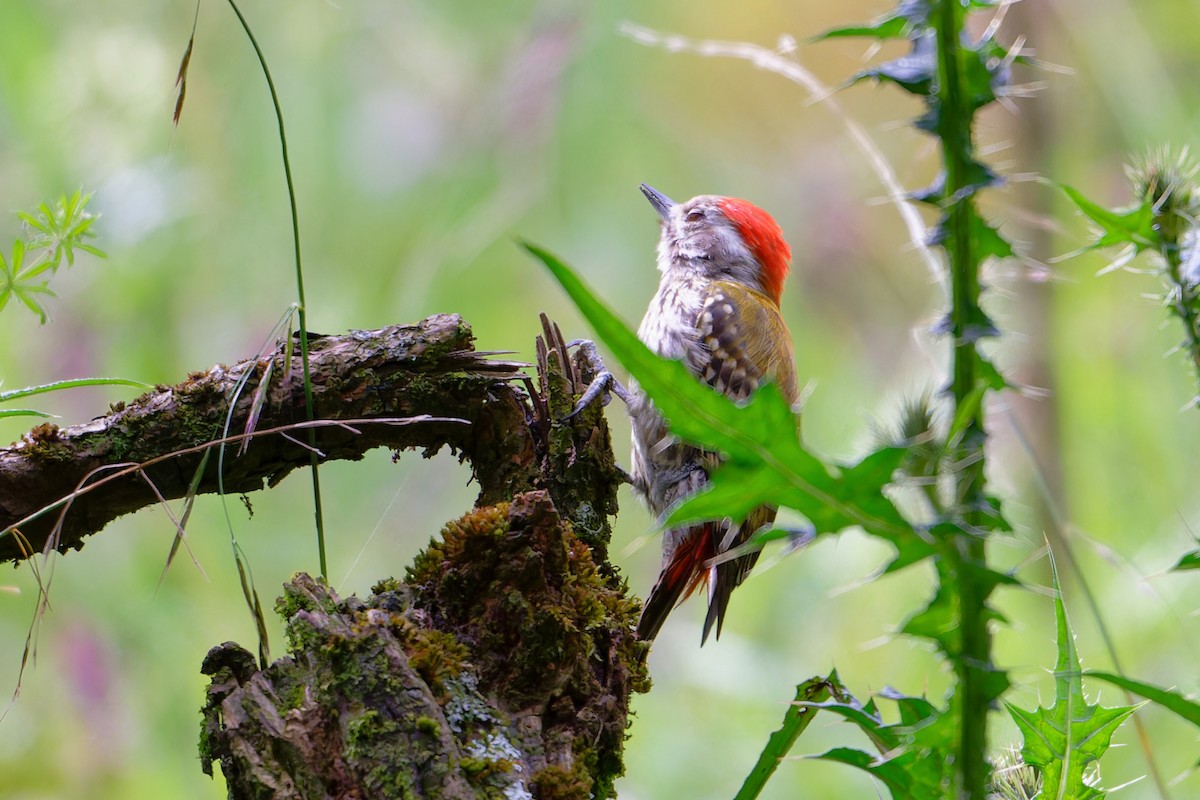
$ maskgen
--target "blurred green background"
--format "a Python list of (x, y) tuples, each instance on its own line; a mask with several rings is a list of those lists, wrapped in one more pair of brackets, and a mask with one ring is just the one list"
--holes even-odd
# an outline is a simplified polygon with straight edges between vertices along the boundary
[[(811, 384), (804, 427), (809, 444), (833, 458), (854, 458), (895, 422), (902, 399), (941, 385), (946, 345), (929, 334), (944, 301), (874, 173), (828, 105), (749, 63), (642, 46), (619, 32), (623, 20), (696, 38), (740, 39), (774, 48), (785, 34), (801, 42), (796, 58), (832, 87), (876, 57), (865, 42), (803, 44), (812, 34), (887, 12), (887, 2), (597, 3), (539, 2), (243, 2), (279, 85), (296, 175), (312, 329), (338, 333), (456, 311), (473, 325), (481, 346), (531, 357), (541, 309), (559, 321), (568, 338), (590, 334), (546, 273), (513, 245), (517, 235), (543, 244), (568, 260), (634, 325), (655, 287), (656, 218), (636, 188), (644, 180), (680, 200), (701, 192), (745, 196), (775, 213), (797, 255), (784, 303), (802, 377)], [(1037, 92), (986, 112), (976, 130), (985, 153), (1012, 183), (987, 195), (986, 208), (1029, 259), (992, 268), (987, 306), (1006, 331), (996, 358), (1008, 376), (1033, 388), (991, 403), (992, 478), (1018, 531), (991, 551), (1035, 587), (1049, 584), (1042, 533), (1054, 527), (1070, 537), (1129, 674), (1188, 692), (1198, 689), (1197, 578), (1164, 573), (1194, 542), (1200, 413), (1186, 408), (1195, 386), (1153, 294), (1157, 279), (1124, 271), (1098, 278), (1102, 255), (1045, 265), (1088, 241), (1086, 228), (1035, 174), (1073, 185), (1109, 205), (1128, 200), (1122, 169), (1129, 152), (1192, 142), (1200, 119), (1200, 3), (1189, 0), (1029, 0), (1010, 9), (1001, 38), (1023, 37), (1040, 59), (1071, 71), (1018, 69), (1016, 81)], [(294, 296), (288, 215), (271, 107), (252, 52), (225, 3), (202, 6), (182, 125), (172, 129), (173, 85), (195, 11), (190, 2), (5, 2), (0, 37), (0, 242), (20, 233), (14, 213), (80, 187), (92, 192), (108, 261), (85, 260), (56, 278), (50, 325), (11, 305), (0, 316), (3, 388), (102, 374), (162, 383), (254, 353)], [(183, 558), (158, 582), (174, 530), (160, 509), (123, 519), (53, 566), (52, 610), (41, 623), (37, 656), (0, 727), (0, 797), (221, 798), (224, 783), (201, 776), (196, 752), (204, 652), (229, 638), (252, 646), (255, 631), (241, 599), (219, 500), (199, 502), (189, 537), (203, 574)], [(934, 653), (892, 633), (930, 592), (924, 568), (873, 580), (887, 550), (851, 531), (770, 566), (739, 590), (721, 641), (697, 649), (702, 611), (694, 602), (672, 616), (651, 657), (655, 690), (636, 699), (622, 798), (732, 797), (798, 683), (833, 666), (860, 697), (888, 686), (940, 700), (948, 678)], [(360, 463), (334, 463), (322, 470), (334, 586), (350, 594), (402, 569), (441, 524), (470, 507), (469, 473), (451, 458), (377, 453)], [(298, 475), (230, 510), (265, 603), (294, 570), (317, 571), (308, 479)], [(1003, 590), (997, 600), (1011, 622), (996, 633), (997, 659), (1013, 677), (1011, 700), (1028, 707), (1052, 696), (1053, 608), (1044, 593)], [(927, 185), (936, 171), (936, 150), (905, 124), (919, 108), (893, 88), (857, 85), (836, 99), (881, 147), (906, 189)], [(1174, 798), (1199, 795), (1197, 731), (1153, 708), (1144, 709), (1152, 750)], [(0, 574), (0, 693), (13, 690), (37, 594), (29, 569)], [(799, 760), (783, 764), (766, 797), (873, 797), (883, 790), (844, 766)], [(658, 569), (658, 548), (647, 512), (626, 492), (613, 551), (633, 587), (644, 593)], [(1112, 667), (1076, 580), (1066, 579), (1066, 598), (1086, 667)], [(86, 421), (129, 392), (85, 390), (39, 401), (67, 424)], [(1148, 771), (1130, 723), (1103, 764), (1106, 785), (1130, 782)], [(818, 718), (796, 753), (865, 742), (847, 726)], [(619, 405), (609, 415), (623, 454), (629, 430)], [(1011, 724), (994, 714), (995, 745), (1017, 741)], [(1145, 779), (1120, 793), (1121, 798), (1159, 797)], [(17, 439), (26, 426), (9, 421), (0, 436)]]

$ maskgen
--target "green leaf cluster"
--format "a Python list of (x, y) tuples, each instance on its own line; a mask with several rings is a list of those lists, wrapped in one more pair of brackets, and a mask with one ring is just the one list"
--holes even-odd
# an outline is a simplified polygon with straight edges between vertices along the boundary
[(908, 696), (891, 689), (885, 689), (879, 696), (895, 704), (900, 717), (898, 722), (886, 724), (873, 698), (864, 705), (852, 698), (847, 702), (826, 702), (818, 705), (821, 710), (840, 716), (854, 725), (868, 737), (876, 749), (877, 754), (845, 747), (831, 749), (814, 758), (843, 763), (866, 771), (882, 782), (896, 800), (949, 797), (952, 792), (958, 723), (956, 711), (944, 711), (924, 698)]
[(84, 195), (78, 189), (73, 195), (60, 197), (53, 207), (43, 202), (35, 213), (17, 212), (25, 227), (25, 236), (15, 240), (8, 258), (0, 250), (0, 311), (14, 298), (39, 317), (40, 322), (45, 324), (48, 315), (42, 299), (54, 295), (46, 275), (56, 273), (64, 261), (69, 267), (74, 265), (77, 250), (102, 258), (107, 257), (104, 252), (86, 242), (96, 235), (91, 229), (96, 217), (86, 210), (92, 194)]

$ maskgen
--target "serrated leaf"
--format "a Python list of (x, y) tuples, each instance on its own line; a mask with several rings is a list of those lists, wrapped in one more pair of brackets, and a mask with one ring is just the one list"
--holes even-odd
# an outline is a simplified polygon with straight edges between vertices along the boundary
[[(990, 530), (1008, 533), (1012, 533), (1014, 529), (1002, 512), (1002, 502), (1000, 498), (990, 495), (986, 497), (987, 508), (985, 512), (991, 519)], [(1020, 582), (1013, 578), (1014, 585), (1020, 585)]]
[(1062, 600), (1056, 567), (1051, 555), (1052, 582), (1054, 587), (1058, 653), (1055, 670), (1055, 704), (1049, 708), (1040, 707), (1031, 711), (1021, 709), (1010, 703), (1005, 704), (1023, 737), (1022, 757), (1026, 763), (1038, 769), (1044, 778), (1041, 800), (1080, 800), (1105, 797), (1102, 789), (1085, 782), (1086, 771), (1108, 750), (1112, 734), (1136, 708), (1132, 706), (1108, 708), (1087, 703), (1083, 692), (1079, 659)]
[(979, 378), (987, 388), (996, 391), (1000, 391), (1010, 387), (1011, 385), (998, 370), (990, 359), (980, 354), (978, 364), (980, 376)]
[(774, 471), (760, 465), (756, 467), (733, 462), (727, 462), (714, 471), (711, 477), (720, 479), (709, 481), (705, 488), (689, 497), (682, 503), (673, 508), (662, 522), (663, 527), (672, 528), (689, 523), (728, 517), (735, 522), (741, 522), (752, 511), (768, 501), (763, 498), (777, 498), (787, 490), (786, 481)]
[(974, 388), (959, 404), (955, 411), (955, 415), (947, 434), (947, 441), (954, 442), (976, 416), (985, 396), (988, 391), (1000, 391), (1009, 387), (1009, 383), (986, 356), (978, 354), (977, 364), (978, 372)]
[(945, 581), (940, 575), (938, 583), (933, 595), (922, 610), (912, 615), (901, 627), (900, 632), (907, 635), (925, 638), (933, 640), (947, 657), (956, 658), (961, 651), (961, 640), (958, 627), (959, 616), (958, 593), (945, 589)]
[(974, 46), (963, 46), (960, 51), (963, 55), (962, 87), (967, 97), (969, 110), (973, 112), (996, 100), (996, 91), (1007, 82), (1007, 62), (1004, 57), (1008, 55), (1001, 50), (997, 54), (998, 44), (993, 40), (987, 40)]
[(845, 701), (835, 700), (809, 704), (814, 707), (840, 717), (856, 726), (866, 735), (881, 753), (887, 753), (895, 750), (903, 744), (903, 729), (899, 726), (885, 724), (878, 710), (873, 704), (869, 707), (863, 705), (854, 697)]
[(868, 37), (882, 40), (907, 38), (912, 25), (906, 20), (897, 16), (887, 16), (873, 23), (865, 25), (838, 27), (828, 30), (817, 36), (815, 40), (820, 41), (837, 38), (858, 37)]
[(971, 217), (972, 235), (977, 246), (980, 260), (990, 257), (998, 259), (1006, 259), (1014, 256), (1012, 245), (1001, 235), (999, 231), (977, 214)]
[(988, 388), (987, 384), (980, 380), (968, 395), (961, 400), (955, 411), (955, 415), (947, 435), (947, 441), (954, 442), (957, 438), (976, 417), (984, 396)]
[(924, 697), (908, 696), (891, 687), (885, 687), (878, 695), (895, 702), (900, 713), (900, 721), (902, 725), (912, 727), (922, 724), (928, 720), (938, 716), (942, 711)]
[[(908, 192), (907, 197), (914, 201), (939, 206), (945, 196), (945, 184), (946, 178), (944, 170), (939, 170), (932, 183), (926, 187)], [(927, 238), (927, 244), (932, 245), (937, 242), (931, 241), (937, 233), (935, 228)]]
[(913, 94), (928, 98), (937, 75), (936, 42), (931, 32), (912, 40), (912, 49), (908, 54), (886, 62), (876, 67), (864, 71), (855, 76), (854, 82), (870, 79), (892, 83)]
[(1152, 205), (1149, 200), (1143, 201), (1139, 206), (1126, 210), (1108, 209), (1090, 200), (1079, 191), (1067, 185), (1059, 184), (1059, 188), (1071, 199), (1083, 214), (1101, 228), (1101, 237), (1086, 250), (1127, 244), (1132, 245), (1136, 252), (1149, 248), (1157, 247), (1159, 243), (1159, 235), (1154, 226)]

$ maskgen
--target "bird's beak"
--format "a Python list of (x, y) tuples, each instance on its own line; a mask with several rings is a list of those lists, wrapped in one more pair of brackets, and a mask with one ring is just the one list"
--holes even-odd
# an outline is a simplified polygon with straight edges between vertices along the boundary
[(639, 188), (664, 221), (669, 220), (671, 211), (676, 204), (673, 200), (643, 182)]

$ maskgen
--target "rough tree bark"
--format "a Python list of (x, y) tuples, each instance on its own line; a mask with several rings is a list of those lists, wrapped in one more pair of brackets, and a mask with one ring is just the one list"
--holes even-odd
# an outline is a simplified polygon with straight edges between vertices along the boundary
[[(574, 397), (593, 376), (587, 359), (571, 357), (555, 327), (542, 319), (537, 386), (512, 363), (475, 351), (469, 327), (454, 315), (438, 315), (417, 324), (311, 339), (316, 416), (324, 422), (314, 429), (322, 459), (359, 458), (371, 447), (422, 448), (427, 456), (446, 446), (470, 462), (481, 490), (475, 508), (445, 527), (401, 578), (382, 578), (369, 598), (341, 598), (323, 582), (300, 574), (287, 584), (276, 608), (287, 624), (289, 655), (265, 666), (234, 642), (213, 647), (201, 668), (210, 678), (201, 737), (202, 765), (219, 761), (232, 797), (319, 798), (580, 798), (612, 796), (621, 763), (630, 694), (648, 689), (643, 646), (633, 632), (638, 608), (606, 554), (621, 472), (614, 462), (607, 426), (597, 405), (568, 420)], [(238, 440), (226, 445), (224, 491), (245, 492), (274, 484), (310, 458), (295, 430), (274, 432), (304, 419), (297, 355), (282, 346), (273, 356), (193, 374), (176, 387), (161, 387), (85, 426), (41, 426), (0, 454), (0, 558), (11, 560), (75, 548), (110, 521), (153, 502), (218, 490), (217, 459), (203, 456), (222, 437), (256, 431), (243, 454)]]

